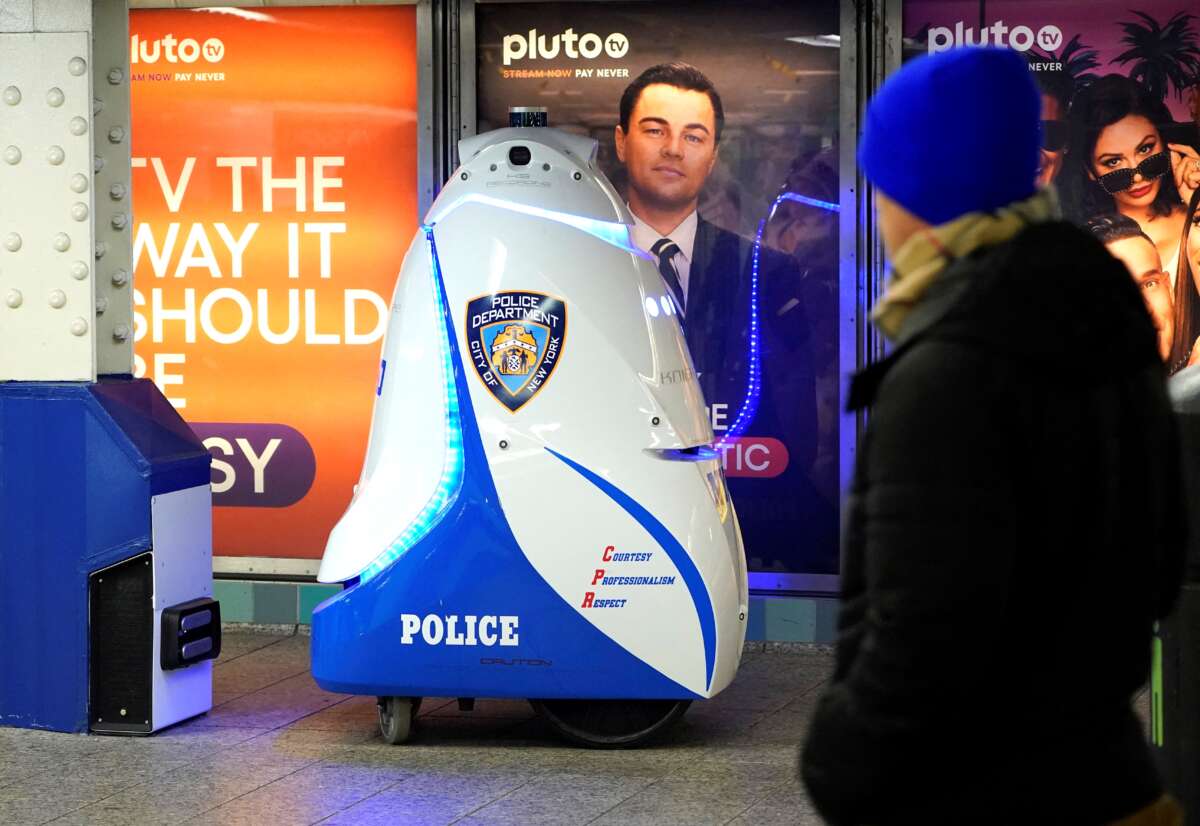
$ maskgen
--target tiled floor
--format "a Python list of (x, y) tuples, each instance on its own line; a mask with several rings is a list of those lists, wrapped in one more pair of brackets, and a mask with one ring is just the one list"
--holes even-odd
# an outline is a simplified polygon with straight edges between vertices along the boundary
[(678, 727), (659, 745), (631, 751), (592, 751), (564, 745), (521, 701), (480, 701), (473, 713), (460, 713), (452, 700), (425, 700), (412, 743), (389, 747), (379, 737), (374, 699), (323, 693), (308, 675), (308, 637), (227, 631), (215, 674), (215, 709), (206, 716), (148, 738), (89, 737), (0, 728), (0, 824), (294, 824), (675, 824), (819, 824), (795, 774), (795, 758), (816, 694), (831, 669), (831, 656), (821, 649), (747, 653), (735, 683), (714, 700), (693, 705)]

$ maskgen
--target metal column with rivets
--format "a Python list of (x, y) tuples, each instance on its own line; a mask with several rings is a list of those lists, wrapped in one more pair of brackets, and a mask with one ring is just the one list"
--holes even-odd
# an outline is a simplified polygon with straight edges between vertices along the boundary
[(212, 660), (220, 651), (220, 612), (212, 596), (210, 459), (201, 442), (151, 381), (133, 379), (130, 109), (127, 0), (0, 0), (0, 726), (144, 735), (210, 709)]
[(98, 375), (132, 373), (132, 293), (129, 276), (131, 255), (129, 118), (127, 8), (122, 0), (0, 0), (0, 207), (0, 381), (94, 381)]

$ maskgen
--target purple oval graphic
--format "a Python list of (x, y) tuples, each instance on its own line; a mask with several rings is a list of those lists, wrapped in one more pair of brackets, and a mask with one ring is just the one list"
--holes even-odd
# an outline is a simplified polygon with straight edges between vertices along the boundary
[(274, 423), (190, 423), (193, 430), (202, 441), (212, 457), (211, 480), (214, 506), (235, 507), (287, 507), (297, 502), (307, 494), (315, 478), (316, 460), (311, 445), (299, 431), (287, 425)]

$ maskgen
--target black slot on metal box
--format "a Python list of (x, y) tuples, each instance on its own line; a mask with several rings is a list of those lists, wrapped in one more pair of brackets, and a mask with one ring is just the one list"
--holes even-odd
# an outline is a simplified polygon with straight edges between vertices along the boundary
[(89, 576), (90, 695), (89, 720), (91, 730), (96, 732), (126, 734), (149, 734), (152, 729), (153, 553), (146, 552)]
[(221, 647), (221, 622), (219, 602), (211, 598), (199, 598), (164, 609), (161, 621), (160, 666), (165, 671), (183, 668), (203, 661), (218, 658)]

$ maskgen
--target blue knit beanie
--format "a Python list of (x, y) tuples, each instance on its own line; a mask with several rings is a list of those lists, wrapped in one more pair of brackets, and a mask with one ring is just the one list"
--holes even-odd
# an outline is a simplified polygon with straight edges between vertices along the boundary
[(1040, 93), (1023, 57), (1008, 48), (958, 48), (914, 60), (889, 77), (869, 104), (858, 159), (866, 177), (890, 198), (932, 225), (940, 225), (969, 212), (991, 211), (1034, 195), (1040, 142)]

